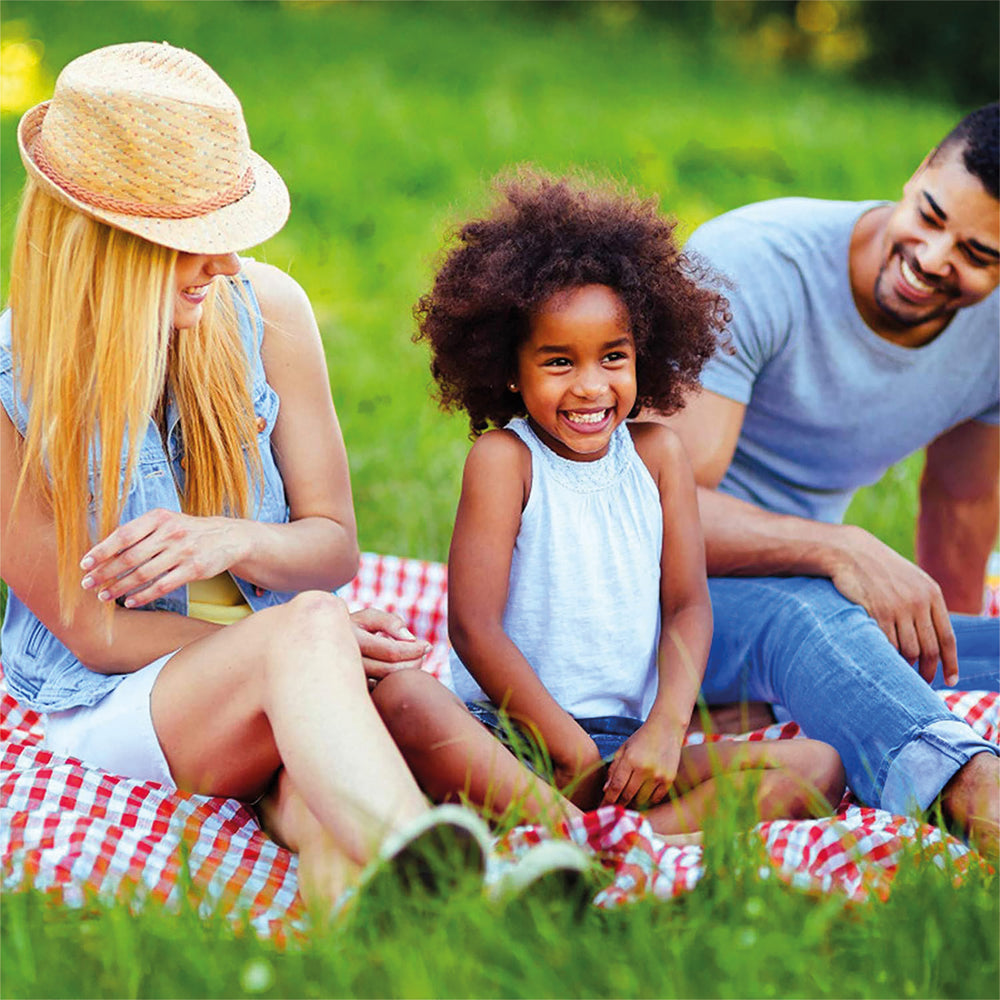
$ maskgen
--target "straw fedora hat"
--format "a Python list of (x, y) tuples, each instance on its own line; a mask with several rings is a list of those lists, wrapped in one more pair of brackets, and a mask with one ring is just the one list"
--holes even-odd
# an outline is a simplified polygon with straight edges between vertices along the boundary
[(143, 42), (114, 45), (96, 50), (71, 61), (58, 76), (53, 97), (25, 113), (18, 126), (20, 153), (28, 174), (50, 195), (98, 220), (167, 247), (193, 253), (224, 253), (245, 249), (266, 240), (283, 226), (289, 214), (289, 194), (279, 174), (251, 149), (240, 102), (225, 82), (196, 54), (165, 44)]

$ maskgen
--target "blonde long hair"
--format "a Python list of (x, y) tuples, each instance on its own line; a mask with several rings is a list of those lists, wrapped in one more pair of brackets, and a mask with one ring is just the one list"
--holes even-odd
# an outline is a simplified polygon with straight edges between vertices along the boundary
[[(29, 179), (23, 195), (12, 252), (10, 288), (14, 369), (23, 400), (31, 402), (16, 498), (27, 488), (50, 506), (56, 530), (60, 603), (64, 620), (69, 620), (81, 593), (79, 561), (88, 548), (117, 528), (134, 473), (139, 447), (162, 394), (168, 387), (178, 406), (186, 456), (186, 473), (182, 507), (188, 514), (245, 516), (260, 472), (248, 364), (231, 295), (214, 281), (199, 325), (176, 336), (172, 330), (176, 252), (94, 220), (50, 197)], [(90, 492), (90, 463), (94, 463), (94, 496)], [(95, 520), (96, 537), (91, 537), (91, 515)]]

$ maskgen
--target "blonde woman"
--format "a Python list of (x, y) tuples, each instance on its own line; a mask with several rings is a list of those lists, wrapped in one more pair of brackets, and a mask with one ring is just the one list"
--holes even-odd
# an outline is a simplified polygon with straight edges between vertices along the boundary
[(197, 56), (164, 44), (135, 43), (104, 48), (73, 60), (60, 75), (53, 99), (27, 112), (19, 125), (20, 150), (28, 175), (13, 248), (9, 308), (0, 319), (0, 454), (2, 458), (2, 574), (10, 590), (2, 637), (7, 685), (18, 700), (44, 713), (47, 746), (109, 771), (201, 793), (264, 801), (271, 830), (300, 852), (302, 887), (316, 898), (332, 900), (375, 858), (395, 853), (422, 832), (465, 843), (482, 863), (483, 824), (457, 807), (432, 812), (373, 706), (366, 681), (421, 662), (425, 649), (394, 616), (371, 610), (352, 617), (331, 591), (355, 575), (358, 551), (348, 467), (315, 318), (303, 290), (283, 271), (239, 258), (234, 251), (262, 242), (281, 228), (288, 214), (288, 194), (278, 174), (250, 149), (241, 107), (228, 86)]

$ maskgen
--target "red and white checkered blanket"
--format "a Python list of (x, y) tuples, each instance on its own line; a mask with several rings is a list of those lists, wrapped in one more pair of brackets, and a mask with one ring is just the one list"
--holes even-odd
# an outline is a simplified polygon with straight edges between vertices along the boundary
[[(119, 778), (43, 750), (38, 716), (2, 691), (0, 826), (3, 889), (12, 890), (31, 886), (56, 893), (67, 905), (81, 905), (90, 894), (147, 896), (171, 902), (187, 891), (204, 911), (219, 911), (250, 923), (261, 933), (283, 937), (302, 918), (294, 855), (272, 843), (261, 831), (252, 810), (234, 800), (164, 792), (159, 785)], [(919, 838), (941, 864), (947, 854), (959, 870), (979, 860), (964, 844), (934, 828), (878, 810), (858, 807), (847, 798), (835, 816), (808, 822), (771, 821), (756, 828), (772, 871), (792, 884), (862, 898), (887, 890), (902, 846)], [(638, 813), (605, 806), (563, 832), (599, 853), (615, 880), (594, 899), (598, 906), (612, 906), (651, 894), (664, 899), (693, 889), (704, 872), (702, 847), (666, 847)], [(342, 593), (353, 607), (375, 605), (401, 614), (415, 634), (435, 644), (426, 668), (440, 678), (447, 671), (446, 570), (441, 564), (366, 554), (359, 575)], [(998, 739), (998, 694), (950, 692), (944, 696), (950, 708), (990, 740)], [(501, 838), (498, 850), (516, 852), (551, 834), (539, 827), (521, 826)], [(793, 739), (799, 731), (792, 723), (734, 738), (753, 739)]]

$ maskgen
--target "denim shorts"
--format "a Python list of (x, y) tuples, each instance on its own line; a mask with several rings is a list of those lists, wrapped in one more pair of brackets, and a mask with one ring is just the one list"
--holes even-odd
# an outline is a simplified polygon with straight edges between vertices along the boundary
[[(626, 717), (603, 716), (590, 718), (573, 718), (591, 736), (605, 763), (609, 763), (621, 745), (642, 726), (642, 720)], [(524, 751), (532, 746), (533, 741), (527, 737), (522, 737), (515, 724), (501, 718), (496, 707), (490, 703), (476, 702), (467, 704), (467, 709), (503, 743), (519, 756), (525, 757)]]

